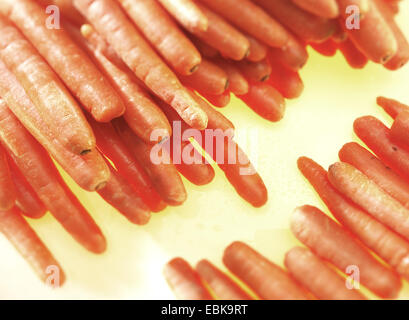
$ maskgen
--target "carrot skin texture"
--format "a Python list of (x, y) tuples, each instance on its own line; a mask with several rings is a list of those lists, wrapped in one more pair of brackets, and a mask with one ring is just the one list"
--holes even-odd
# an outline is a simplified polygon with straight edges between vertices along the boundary
[(76, 26), (80, 26), (86, 22), (85, 18), (78, 12), (73, 5), (72, 0), (37, 0), (38, 3), (44, 7), (46, 7), (50, 5), (56, 5), (60, 10), (62, 17), (67, 19), (70, 22), (76, 25)]
[[(398, 294), (401, 287), (401, 282), (395, 273), (385, 267), (372, 257), (368, 251), (351, 237), (349, 233), (318, 209), (311, 206), (304, 206), (296, 209), (293, 213), (291, 220), (291, 230), (296, 237), (322, 259), (330, 262), (342, 271), (345, 272), (348, 266), (354, 265), (358, 267), (360, 271), (360, 280), (363, 285), (382, 298), (395, 298)], [(321, 240), (326, 238), (326, 242)]]
[(243, 75), (238, 68), (231, 63), (223, 59), (218, 59), (214, 60), (214, 62), (225, 71), (228, 77), (229, 85), (228, 90), (237, 95), (243, 95), (247, 93), (248, 93), (249, 87), (248, 81), (246, 79)]
[[(249, 47), (249, 51), (248, 55), (246, 59), (253, 62), (257, 62), (263, 60), (267, 55), (268, 49), (267, 45), (248, 35), (246, 35), (250, 45)], [(287, 44), (288, 46), (288, 41)]]
[(203, 284), (198, 274), (186, 261), (181, 258), (175, 258), (166, 264), (164, 271), (164, 275), (169, 285), (175, 294), (179, 299), (188, 300), (214, 300), (210, 294)]
[(119, 2), (124, 10), (139, 29), (167, 62), (171, 65), (174, 70), (183, 75), (189, 75), (194, 71), (201, 62), (201, 58), (200, 54), (191, 42), (181, 31), (177, 25), (167, 13), (160, 4), (155, 1), (147, 0), (120, 0)]
[(246, 61), (246, 60), (236, 63), (236, 65), (239, 69), (242, 74), (251, 82), (264, 82), (268, 80), (272, 71), (272, 67), (267, 59), (258, 62), (254, 62)]
[(322, 43), (311, 43), (310, 46), (316, 51), (321, 54), (325, 56), (331, 57), (335, 55), (337, 53), (338, 47), (337, 43), (332, 40), (333, 39), (329, 39)]
[(47, 272), (48, 267), (57, 267), (59, 272), (59, 283), (54, 285), (62, 286), (65, 281), (65, 276), (61, 267), (41, 240), (23, 217), (18, 209), (15, 207), (7, 211), (0, 211), (0, 230), (21, 255), (30, 265), (33, 270), (42, 281), (46, 283), (51, 274)]
[(332, 19), (338, 17), (339, 13), (339, 8), (336, 0), (318, 0), (320, 1), (314, 0), (292, 0), (295, 4), (306, 11), (318, 16), (325, 18)]
[(394, 141), (403, 145), (407, 145), (409, 142), (409, 132), (408, 134), (409, 126), (409, 109), (408, 111), (404, 111), (399, 113), (396, 117), (391, 128), (391, 139)]
[(15, 188), (10, 171), (10, 169), (7, 161), (6, 152), (3, 147), (0, 146), (0, 211), (5, 211), (9, 210), (14, 206), (16, 199), (16, 192)]
[(339, 8), (340, 13), (342, 16), (346, 16), (347, 14), (346, 10), (348, 6), (354, 5), (359, 7), (360, 13), (361, 14), (363, 18), (370, 9), (370, 5), (369, 0), (337, 0)]
[(192, 99), (175, 75), (160, 58), (143, 38), (114, 1), (110, 0), (74, 0), (74, 4), (79, 11), (87, 17), (94, 27), (107, 41), (135, 74), (140, 80), (144, 82), (149, 89), (166, 102), (170, 104), (181, 116), (183, 120), (193, 127), (200, 130), (207, 127), (207, 119), (206, 115)]
[(247, 293), (228, 276), (213, 265), (209, 261), (205, 260), (201, 260), (196, 266), (196, 270), (199, 275), (201, 279), (205, 281), (214, 293), (217, 298), (223, 300), (254, 300)]
[(291, 34), (290, 35), (289, 40), (286, 47), (280, 49), (274, 48), (270, 48), (268, 55), (270, 59), (278, 61), (290, 69), (296, 72), (302, 68), (307, 62), (308, 58), (308, 53), (305, 45), (301, 41)]
[(269, 60), (272, 70), (269, 78), (267, 82), (280, 92), (285, 98), (290, 99), (294, 99), (299, 97), (302, 93), (304, 89), (304, 85), (302, 80), (298, 73), (289, 69), (277, 61)]
[(358, 50), (354, 43), (349, 39), (345, 40), (345, 41), (338, 43), (338, 47), (347, 62), (351, 67), (356, 69), (360, 69), (364, 68), (367, 64), (368, 63), (368, 59), (362, 52)]
[(206, 100), (214, 106), (217, 107), (221, 108), (225, 107), (230, 103), (231, 97), (230, 91), (226, 91), (220, 95), (217, 95), (203, 94), (204, 98), (206, 98)]
[(402, 112), (405, 111), (409, 111), (409, 106), (400, 102), (396, 100), (380, 96), (378, 97), (377, 98), (377, 104), (382, 107), (385, 111), (387, 113), (394, 119)]
[(366, 300), (366, 298), (356, 290), (349, 290), (345, 284), (345, 280), (341, 277), (308, 249), (301, 247), (295, 247), (286, 253), (284, 264), (291, 275), (302, 285), (316, 297), (321, 300)]
[(247, 245), (241, 242), (235, 242), (226, 248), (223, 257), (223, 261), (228, 269), (248, 286), (261, 298), (267, 300), (307, 300), (307, 297), (303, 291), (290, 277), (284, 270), (270, 261)]

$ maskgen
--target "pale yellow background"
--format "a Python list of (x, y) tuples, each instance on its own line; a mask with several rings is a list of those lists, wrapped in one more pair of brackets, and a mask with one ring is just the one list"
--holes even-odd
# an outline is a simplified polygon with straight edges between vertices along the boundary
[[(340, 54), (333, 58), (326, 58), (311, 52), (311, 59), (301, 74), (305, 84), (305, 91), (300, 99), (289, 102), (284, 121), (276, 124), (262, 120), (235, 98), (223, 111), (235, 124), (239, 134), (242, 129), (251, 130), (258, 129), (256, 146), (259, 152), (257, 166), (269, 190), (269, 202), (262, 209), (254, 209), (238, 196), (219, 170), (214, 181), (206, 187), (197, 187), (186, 182), (189, 197), (184, 206), (170, 209), (155, 215), (147, 226), (139, 227), (129, 223), (95, 195), (80, 191), (77, 187), (73, 187), (102, 229), (108, 241), (108, 251), (100, 256), (89, 254), (72, 240), (49, 214), (40, 221), (29, 221), (63, 266), (69, 279), (63, 288), (56, 290), (48, 289), (38, 280), (24, 261), (4, 238), (0, 235), (0, 298), (26, 298), (55, 299), (70, 298), (81, 299), (92, 298), (170, 299), (174, 298), (162, 275), (162, 267), (171, 257), (182, 256), (193, 264), (202, 258), (207, 258), (221, 267), (222, 250), (235, 239), (245, 241), (278, 264), (282, 264), (284, 253), (297, 243), (288, 229), (290, 214), (295, 207), (310, 203), (328, 211), (296, 169), (296, 161), (299, 156), (306, 155), (326, 166), (337, 160), (337, 152), (343, 144), (356, 139), (352, 130), (352, 122), (359, 116), (371, 114), (390, 124), (390, 120), (375, 104), (376, 95), (386, 95), (409, 103), (409, 65), (397, 72), (390, 72), (375, 64), (371, 64), (363, 70), (354, 70), (348, 67)], [(409, 1), (403, 1), (398, 21), (409, 38)], [(406, 282), (400, 298), (409, 297), (408, 286)], [(248, 143), (244, 149), (250, 150)]]

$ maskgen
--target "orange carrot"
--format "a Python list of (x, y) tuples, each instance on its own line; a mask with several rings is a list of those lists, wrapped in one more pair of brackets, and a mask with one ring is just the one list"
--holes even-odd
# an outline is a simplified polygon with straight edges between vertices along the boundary
[(352, 13), (347, 12), (347, 8), (350, 6), (357, 6), (359, 9), (359, 13), (363, 18), (370, 9), (370, 1), (368, 0), (337, 0), (339, 8), (339, 11), (341, 15), (346, 16)]
[(202, 260), (197, 264), (196, 269), (199, 275), (208, 285), (217, 297), (222, 300), (252, 300), (252, 298), (237, 284), (228, 276), (213, 265), (207, 260)]
[(212, 10), (224, 17), (236, 26), (262, 42), (263, 42), (273, 47), (283, 47), (287, 44), (288, 36), (287, 31), (277, 22), (258, 6), (248, 0), (226, 0), (222, 1), (216, 0), (199, 0)]
[(355, 290), (349, 290), (345, 284), (345, 280), (309, 250), (302, 247), (295, 247), (285, 254), (285, 265), (289, 272), (295, 279), (315, 296), (319, 299), (324, 300), (364, 300), (366, 299), (362, 294)]
[(315, 15), (320, 17), (332, 19), (338, 17), (339, 13), (339, 8), (336, 0), (292, 0), (296, 5), (305, 10)]
[(403, 145), (407, 145), (409, 141), (409, 110), (405, 110), (405, 111), (400, 112), (396, 117), (391, 128), (391, 136), (392, 140)]
[(253, 290), (260, 298), (268, 300), (306, 300), (307, 297), (305, 293), (290, 277), (284, 270), (270, 261), (247, 245), (241, 242), (234, 242), (224, 251), (223, 261), (229, 270)]
[(143, 34), (167, 62), (171, 65), (174, 70), (183, 75), (189, 75), (196, 71), (201, 61), (201, 57), (198, 51), (187, 37), (183, 33), (161, 5), (155, 1), (147, 0), (119, 0), (119, 2), (128, 15)]
[(228, 61), (223, 59), (215, 59), (214, 62), (225, 71), (228, 77), (229, 85), (228, 90), (237, 95), (243, 95), (247, 93), (249, 89), (249, 85), (247, 81), (243, 75), (237, 67)]
[(336, 24), (336, 28), (334, 33), (331, 38), (334, 42), (339, 43), (346, 41), (348, 39), (348, 35), (345, 30), (344, 23), (345, 25), (345, 21), (342, 21), (342, 19), (338, 19), (337, 23)]
[(264, 118), (268, 120), (273, 122), (281, 120), (284, 114), (285, 110), (285, 103), (284, 99), (280, 93), (274, 88), (270, 85), (265, 83), (261, 83), (259, 84), (254, 84), (250, 85), (249, 92), (245, 95), (238, 97), (241, 99), (254, 111), (259, 115)]
[(16, 199), (16, 192), (14, 184), (11, 175), (9, 166), (7, 160), (6, 154), (4, 149), (0, 145), (0, 211), (6, 211), (10, 209), (14, 206)]
[(338, 47), (337, 43), (334, 42), (333, 39), (329, 39), (322, 43), (311, 43), (310, 46), (316, 51), (321, 54), (325, 56), (331, 57), (335, 55), (337, 51)]
[(269, 58), (280, 62), (291, 70), (296, 71), (300, 70), (306, 63), (308, 59), (308, 53), (305, 45), (301, 41), (291, 34), (290, 35), (289, 40), (286, 47), (279, 49), (275, 48), (271, 48), (269, 52)]
[(254, 62), (246, 61), (246, 60), (236, 63), (236, 65), (239, 69), (240, 71), (249, 81), (254, 82), (263, 82), (268, 80), (272, 71), (272, 67), (267, 59), (258, 62)]
[(193, 33), (200, 31), (206, 31), (208, 28), (208, 21), (206, 17), (192, 0), (158, 0), (177, 21), (189, 31)]
[(54, 5), (58, 7), (63, 18), (65, 18), (69, 20), (69, 21), (77, 26), (80, 26), (86, 22), (85, 18), (76, 10), (72, 3), (72, 0), (37, 0), (38, 3), (44, 7), (47, 7), (51, 5)]
[[(56, 281), (56, 274), (52, 274), (52, 272), (58, 270), (58, 283), (48, 283), (54, 286), (60, 286), (64, 284), (65, 280), (64, 272), (59, 264), (41, 240), (23, 217), (17, 208), (13, 208), (8, 211), (0, 211), (0, 230), (17, 250), (25, 260), (29, 263), (33, 270), (43, 282), (48, 282), (49, 277), (53, 276)], [(49, 269), (51, 266), (53, 270)]]
[(215, 95), (203, 94), (203, 97), (211, 104), (216, 107), (222, 108), (227, 106), (230, 102), (231, 98), (230, 91), (227, 91), (220, 95)]
[(347, 229), (358, 237), (362, 242), (366, 246), (372, 250), (389, 264), (400, 274), (407, 279), (409, 278), (409, 243), (397, 234), (381, 223), (374, 219), (340, 194), (329, 182), (326, 170), (312, 160), (304, 157), (298, 159), (298, 166), (300, 170), (310, 183), (327, 206), (335, 218)]
[(354, 43), (349, 39), (345, 40), (345, 41), (338, 43), (338, 47), (348, 64), (353, 68), (360, 69), (364, 68), (367, 64), (368, 63), (368, 59), (362, 52), (358, 50)]
[(317, 208), (310, 206), (304, 206), (296, 209), (293, 214), (291, 221), (291, 230), (298, 239), (312, 250), (318, 257), (331, 263), (345, 273), (347, 273), (349, 268), (353, 266), (358, 267), (360, 282), (377, 295), (384, 298), (393, 298), (397, 296), (401, 286), (400, 280), (395, 273), (388, 269), (379, 262), (359, 243), (344, 229), (332, 220)]
[(272, 85), (276, 89), (282, 94), (284, 98), (291, 99), (298, 98), (302, 93), (304, 89), (304, 85), (302, 80), (298, 73), (289, 69), (277, 61), (270, 59), (269, 62), (271, 66), (272, 71), (268, 80), (268, 84)]
[(246, 35), (250, 45), (249, 49), (249, 53), (247, 57), (246, 57), (248, 61), (257, 62), (263, 60), (267, 55), (268, 49), (267, 45), (263, 43), (248, 35)]
[(377, 104), (380, 106), (394, 119), (402, 112), (405, 111), (409, 111), (409, 106), (400, 102), (396, 100), (380, 96), (378, 97), (377, 98)]
[(206, 115), (194, 101), (173, 73), (143, 38), (114, 1), (110, 0), (74, 0), (74, 4), (79, 11), (87, 17), (94, 27), (107, 41), (135, 74), (140, 80), (144, 82), (149, 89), (166, 102), (170, 104), (181, 116), (183, 120), (196, 129), (204, 129), (207, 125), (207, 119)]
[(219, 54), (218, 50), (214, 48), (198, 38), (191, 35), (190, 34), (190, 38), (193, 43), (197, 49), (198, 49), (202, 56), (202, 57), (209, 58), (215, 58), (219, 56)]
[(179, 299), (190, 300), (214, 300), (210, 294), (203, 284), (199, 276), (187, 262), (181, 258), (175, 258), (168, 262), (165, 267), (164, 272), (165, 278), (175, 294)]

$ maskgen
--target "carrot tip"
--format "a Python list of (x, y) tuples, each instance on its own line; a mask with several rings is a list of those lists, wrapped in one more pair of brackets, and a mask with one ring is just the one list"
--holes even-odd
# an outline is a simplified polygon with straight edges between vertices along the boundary
[(229, 78), (228, 80), (227, 78), (224, 89), (227, 90), (229, 88), (230, 84)]
[(81, 157), (82, 156), (83, 156), (91, 152), (91, 149), (86, 149), (80, 152)]
[(106, 186), (107, 182), (105, 181), (103, 182), (102, 182), (97, 185), (96, 184), (95, 191), (102, 189)]
[(268, 80), (269, 79), (269, 75), (266, 75), (259, 80), (262, 82), (264, 82)]
[(198, 70), (198, 69), (200, 65), (198, 65), (200, 64), (196, 65), (190, 69), (190, 72), (191, 74)]

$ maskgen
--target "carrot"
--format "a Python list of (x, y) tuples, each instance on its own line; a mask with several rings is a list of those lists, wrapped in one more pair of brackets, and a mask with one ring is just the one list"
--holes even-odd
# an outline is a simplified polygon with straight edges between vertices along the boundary
[(400, 102), (396, 100), (380, 96), (378, 97), (377, 98), (377, 104), (382, 107), (385, 111), (387, 113), (394, 119), (402, 112), (405, 111), (409, 111), (409, 106)]
[(113, 0), (74, 0), (74, 4), (79, 11), (91, 22), (97, 32), (101, 34), (135, 74), (147, 87), (159, 97), (172, 106), (181, 116), (183, 120), (196, 129), (204, 129), (207, 125), (207, 119), (206, 115), (195, 102), (187, 92), (175, 75), (169, 68), (153, 50), (123, 13), (118, 5)]
[(50, 5), (54, 5), (58, 7), (63, 18), (65, 18), (69, 20), (69, 21), (77, 26), (80, 26), (86, 22), (85, 18), (76, 10), (72, 3), (72, 0), (37, 0), (38, 3), (44, 7), (48, 7)]
[(228, 90), (237, 95), (243, 95), (247, 93), (249, 89), (249, 85), (248, 82), (238, 68), (234, 65), (228, 61), (223, 59), (215, 59), (214, 62), (225, 71), (228, 77), (229, 85), (229, 86)]
[(238, 241), (233, 243), (225, 249), (223, 261), (227, 268), (254, 291), (260, 298), (268, 300), (306, 300), (307, 297), (303, 291), (290, 277), (283, 269), (273, 263), (244, 243)]
[(187, 76), (179, 76), (180, 79), (185, 86), (192, 88), (196, 90), (201, 93), (219, 95), (223, 93), (227, 89), (229, 85), (228, 77), (225, 71), (213, 63), (204, 59), (200, 65), (195, 73), (191, 75)]
[(217, 107), (222, 108), (227, 106), (230, 102), (231, 98), (230, 91), (227, 91), (220, 95), (215, 95), (203, 94), (203, 97), (207, 99), (206, 100), (214, 106)]
[(40, 199), (53, 215), (68, 232), (81, 244), (90, 251), (96, 253), (100, 253), (104, 251), (106, 247), (106, 241), (100, 230), (88, 213), (78, 200), (65, 184), (52, 161), (45, 150), (37, 142), (25, 129), (8, 109), (3, 101), (0, 105), (0, 138), (3, 144), (6, 148), (19, 169), (35, 191)]
[(193, 33), (200, 31), (206, 31), (208, 28), (208, 21), (206, 17), (192, 0), (158, 0), (177, 21), (185, 28), (189, 31)]
[(354, 43), (349, 39), (345, 40), (345, 41), (338, 43), (338, 47), (348, 64), (353, 68), (360, 69), (364, 68), (367, 64), (368, 63), (368, 59), (362, 52), (358, 50)]
[(246, 32), (258, 40), (265, 43), (270, 46), (275, 47), (283, 47), (287, 44), (288, 36), (287, 31), (282, 26), (259, 7), (255, 4), (248, 0), (226, 0), (222, 1), (216, 0), (199, 0), (212, 10), (224, 17), (238, 28)]
[(302, 80), (298, 73), (289, 69), (277, 61), (270, 59), (269, 62), (271, 66), (272, 71), (268, 80), (268, 84), (272, 85), (276, 89), (282, 94), (284, 98), (291, 99), (298, 98), (302, 93), (304, 89), (304, 85)]
[(202, 56), (209, 59), (218, 57), (220, 55), (219, 54), (218, 50), (214, 48), (198, 38), (194, 36), (190, 35), (190, 38), (193, 43), (197, 49), (198, 49)]
[(315, 253), (320, 258), (333, 264), (342, 271), (346, 273), (349, 266), (355, 266), (359, 268), (360, 282), (377, 295), (384, 298), (393, 298), (397, 296), (401, 286), (400, 280), (395, 273), (388, 269), (379, 262), (359, 243), (344, 229), (332, 220), (317, 208), (310, 206), (303, 206), (296, 209), (293, 214), (291, 220), (291, 229), (295, 236)]
[(338, 17), (339, 13), (339, 8), (336, 0), (292, 0), (295, 4), (306, 11), (318, 16), (325, 18), (332, 19)]
[(217, 50), (225, 57), (234, 60), (241, 60), (249, 55), (250, 45), (249, 40), (239, 31), (221, 17), (204, 6), (198, 4), (199, 8), (206, 16), (209, 22), (208, 29), (205, 31), (200, 31), (193, 33), (201, 40)]
[(309, 42), (323, 42), (332, 36), (336, 28), (334, 20), (327, 19), (320, 17), (314, 15), (301, 9), (291, 1), (285, 0), (276, 0), (272, 1), (268, 0), (255, 0), (255, 2), (266, 10), (269, 14), (275, 18), (287, 28), (304, 41)]
[(308, 53), (305, 45), (301, 41), (291, 34), (290, 35), (289, 40), (286, 47), (279, 49), (275, 48), (271, 48), (269, 52), (269, 58), (274, 60), (279, 61), (284, 65), (290, 69), (294, 71), (299, 71), (306, 63), (308, 59)]
[(35, 232), (22, 216), (19, 210), (15, 207), (7, 211), (0, 211), (0, 230), (17, 250), (21, 255), (30, 265), (33, 270), (42, 281), (47, 283), (48, 280), (51, 275), (48, 270), (49, 267), (57, 267), (59, 274), (59, 283), (52, 283), (52, 285), (60, 286), (64, 284), (65, 280), (64, 272), (59, 264)]
[(378, 63), (384, 64), (396, 54), (398, 47), (398, 45), (394, 35), (390, 27), (381, 14), (375, 4), (371, 1), (370, 6), (370, 10), (365, 14), (365, 18), (360, 20), (360, 25), (359, 29), (347, 29), (348, 36), (358, 49), (369, 59)]
[(404, 206), (381, 189), (376, 183), (371, 180), (361, 172), (350, 165), (346, 163), (337, 163), (329, 167), (328, 176), (331, 184), (340, 192), (364, 209), (376, 219), (404, 237), (409, 240), (409, 209), (405, 208)]
[(26, 216), (34, 219), (38, 219), (45, 215), (47, 210), (31, 186), (27, 181), (25, 177), (23, 176), (11, 157), (8, 157), (8, 162), (10, 169), (11, 176), (15, 186), (16, 196), (16, 200), (15, 204), (22, 212)]
[[(36, 139), (55, 159), (80, 186), (86, 190), (93, 191), (103, 185), (107, 180), (109, 175), (109, 171), (102, 158), (98, 156), (94, 150), (82, 156), (73, 153), (62, 145), (58, 140), (58, 135), (53, 128), (46, 124), (44, 122), (36, 107), (27, 95), (25, 90), (10, 71), (5, 66), (0, 59), (0, 93), (8, 103), (8, 107), (20, 121), (30, 132)], [(2, 111), (6, 114), (10, 113), (5, 105)]]
[(346, 16), (351, 13), (347, 13), (347, 8), (350, 6), (358, 6), (361, 17), (364, 17), (370, 10), (370, 1), (368, 0), (337, 0), (340, 14), (345, 17)]
[(210, 294), (203, 284), (199, 276), (187, 262), (181, 258), (175, 258), (168, 262), (165, 267), (164, 272), (165, 278), (177, 297), (184, 300), (214, 300)]
[(336, 28), (334, 33), (331, 38), (334, 42), (339, 43), (346, 41), (348, 39), (348, 35), (345, 30), (344, 23), (345, 25), (345, 21), (342, 21), (342, 19), (338, 19), (337, 23), (336, 24)]
[(409, 135), (408, 131), (409, 127), (409, 110), (405, 110), (405, 111), (400, 112), (396, 117), (391, 128), (391, 139), (396, 142), (401, 144), (404, 145), (408, 144), (409, 140)]
[[(164, 149), (159, 145), (155, 146), (151, 146), (145, 143), (135, 136), (134, 134), (122, 119), (116, 119), (113, 123), (117, 131), (126, 145), (128, 146), (139, 163), (144, 168), (156, 190), (164, 201), (170, 205), (177, 206), (182, 204), (186, 199), (187, 195), (182, 181), (174, 165), (170, 162)], [(160, 158), (158, 164), (153, 163), (153, 158), (157, 154), (164, 158), (164, 162)], [(159, 152), (155, 153), (151, 148), (155, 148)]]
[(247, 57), (246, 57), (248, 61), (257, 62), (263, 60), (267, 55), (268, 49), (267, 45), (248, 35), (246, 35), (250, 45), (249, 48), (249, 53)]
[(11, 176), (10, 169), (8, 164), (5, 150), (0, 146), (0, 211), (6, 211), (10, 209), (14, 206), (16, 199), (16, 192), (14, 184)]
[(337, 51), (338, 48), (337, 43), (334, 42), (333, 39), (329, 39), (322, 43), (311, 43), (310, 46), (316, 51), (321, 54), (325, 56), (331, 57), (335, 55)]
[(284, 99), (280, 93), (274, 88), (270, 85), (266, 83), (261, 83), (259, 84), (254, 84), (250, 85), (249, 92), (245, 95), (238, 97), (242, 100), (254, 111), (263, 118), (273, 122), (281, 120), (284, 114), (285, 110), (285, 103)]
[(362, 294), (355, 290), (349, 290), (345, 284), (345, 280), (341, 277), (308, 249), (301, 247), (295, 247), (286, 253), (284, 263), (289, 272), (295, 279), (315, 296), (319, 299), (324, 300), (367, 300)]
[(363, 244), (372, 250), (389, 264), (400, 274), (408, 280), (409, 274), (409, 243), (387, 227), (370, 216), (340, 194), (329, 182), (326, 170), (312, 160), (304, 157), (298, 159), (298, 166), (300, 170), (310, 183), (327, 206), (335, 218), (347, 229), (360, 239)]
[(138, 28), (154, 47), (175, 71), (183, 75), (189, 75), (196, 71), (201, 61), (201, 57), (198, 51), (187, 37), (183, 33), (161, 5), (155, 1), (147, 0), (119, 0), (119, 2), (128, 15)]
[(205, 281), (217, 297), (218, 298), (224, 300), (252, 300), (252, 298), (237, 284), (229, 277), (224, 273), (217, 268), (207, 260), (202, 260), (196, 265), (196, 270), (201, 278)]
[(246, 78), (247, 79), (252, 82), (263, 82), (268, 80), (272, 71), (272, 67), (267, 59), (257, 62), (252, 62), (244, 60), (240, 62), (236, 63), (236, 64), (240, 71)]

